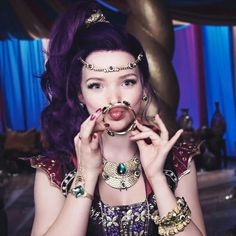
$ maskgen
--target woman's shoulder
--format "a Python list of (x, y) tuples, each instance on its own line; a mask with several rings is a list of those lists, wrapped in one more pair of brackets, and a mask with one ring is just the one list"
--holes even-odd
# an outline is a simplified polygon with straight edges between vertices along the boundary
[(55, 157), (44, 156), (42, 155), (37, 155), (39, 156), (25, 157), (20, 159), (24, 160), (29, 161), (32, 168), (34, 168), (42, 170), (46, 175), (49, 179), (51, 185), (60, 189), (63, 181), (69, 172), (73, 171), (73, 163), (69, 164), (69, 165), (59, 159)]
[(191, 162), (194, 156), (200, 155), (201, 152), (200, 149), (203, 142), (194, 142), (196, 143), (188, 142), (180, 142), (175, 145), (174, 145), (172, 150), (173, 156), (173, 166), (179, 180), (181, 178), (190, 172), (190, 168)]

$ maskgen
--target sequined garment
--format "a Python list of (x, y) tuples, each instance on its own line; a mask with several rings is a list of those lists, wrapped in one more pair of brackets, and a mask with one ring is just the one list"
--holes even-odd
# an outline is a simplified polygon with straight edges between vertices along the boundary
[(150, 194), (148, 199), (142, 202), (129, 205), (119, 206), (110, 206), (103, 203), (98, 197), (93, 203), (90, 212), (90, 218), (88, 228), (87, 236), (93, 236), (97, 235), (106, 236), (149, 236), (158, 235), (157, 231), (157, 227), (150, 218), (150, 216), (157, 208), (155, 197), (153, 194)]

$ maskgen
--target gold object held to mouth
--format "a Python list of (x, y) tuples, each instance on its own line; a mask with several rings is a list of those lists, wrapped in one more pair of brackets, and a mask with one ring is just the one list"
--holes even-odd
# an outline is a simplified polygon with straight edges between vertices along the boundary
[(109, 106), (103, 108), (102, 113), (103, 117), (102, 121), (105, 123), (106, 123), (105, 118), (106, 114), (108, 114), (110, 110), (117, 107), (122, 108), (122, 107), (128, 110), (133, 117), (133, 121), (130, 124), (126, 129), (126, 130), (119, 131), (115, 131), (110, 128), (111, 127), (107, 128), (106, 127), (106, 131), (108, 135), (113, 136), (118, 135), (122, 135), (126, 134), (130, 131), (134, 130), (136, 126), (136, 124), (134, 122), (136, 118), (136, 114), (134, 110), (132, 109), (130, 105), (127, 101), (122, 101), (124, 102), (118, 102), (114, 104), (110, 104)]

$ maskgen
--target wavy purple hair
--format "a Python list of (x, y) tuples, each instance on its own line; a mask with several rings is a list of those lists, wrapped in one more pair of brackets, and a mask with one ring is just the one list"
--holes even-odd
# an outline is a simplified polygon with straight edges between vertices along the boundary
[[(147, 58), (141, 45), (137, 39), (123, 29), (108, 23), (97, 23), (86, 27), (85, 21), (99, 6), (93, 1), (84, 1), (71, 8), (59, 18), (52, 31), (48, 54), (48, 60), (46, 64), (46, 72), (42, 75), (41, 84), (42, 88), (49, 102), (48, 106), (44, 109), (41, 115), (41, 124), (46, 144), (45, 155), (52, 156), (59, 158), (61, 162), (71, 166), (70, 159), (75, 156), (74, 141), (75, 136), (80, 130), (81, 123), (90, 115), (85, 107), (81, 106), (77, 96), (81, 91), (82, 63), (77, 59), (80, 57), (84, 59), (92, 52), (103, 50), (107, 51), (116, 50), (128, 52), (136, 58), (142, 51), (144, 56), (142, 60), (138, 65), (141, 75), (142, 85), (148, 89), (151, 98), (144, 108), (143, 118), (145, 116), (152, 98), (158, 103), (158, 97), (149, 85), (149, 80), (150, 76), (148, 66)], [(173, 170), (172, 161), (172, 153), (169, 154), (164, 168)], [(168, 176), (167, 179), (173, 190), (175, 186)]]
[[(108, 23), (97, 23), (90, 26), (86, 27), (84, 23), (87, 18), (94, 12), (94, 10), (99, 8), (97, 4), (93, 2), (84, 1), (68, 10), (56, 23), (53, 29), (49, 46), (48, 59), (45, 73), (42, 75), (41, 86), (49, 101), (49, 105), (44, 110), (41, 115), (41, 122), (43, 131), (46, 141), (48, 147), (46, 151), (58, 157), (75, 155), (73, 139), (80, 129), (80, 125), (89, 115), (87, 109), (81, 106), (78, 98), (78, 94), (81, 90), (80, 86), (81, 80), (82, 65), (78, 59), (80, 57), (85, 59), (91, 53), (95, 51), (104, 50), (108, 51), (113, 50), (118, 50), (125, 51), (131, 54), (136, 58), (140, 52), (144, 52), (142, 46), (135, 38), (124, 30)], [(138, 65), (141, 73), (143, 86), (148, 86), (149, 72), (148, 65), (146, 57), (144, 53), (144, 58)]]

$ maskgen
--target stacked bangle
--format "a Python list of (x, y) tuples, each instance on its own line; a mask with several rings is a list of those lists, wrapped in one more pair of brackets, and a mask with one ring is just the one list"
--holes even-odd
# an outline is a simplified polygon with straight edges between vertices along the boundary
[(68, 194), (68, 190), (71, 185), (74, 178), (76, 174), (76, 170), (75, 169), (73, 170), (67, 174), (61, 183), (61, 190), (62, 194), (66, 197)]
[(158, 230), (159, 235), (165, 236), (174, 235), (181, 231), (183, 231), (188, 224), (190, 223), (191, 217), (191, 212), (186, 202), (183, 197), (181, 198), (177, 198), (177, 207), (168, 213), (167, 216), (161, 217), (157, 214), (151, 216), (155, 224), (159, 225)]

